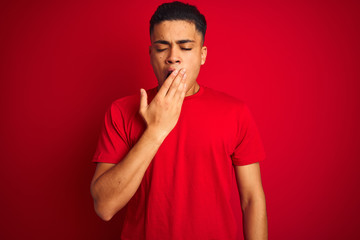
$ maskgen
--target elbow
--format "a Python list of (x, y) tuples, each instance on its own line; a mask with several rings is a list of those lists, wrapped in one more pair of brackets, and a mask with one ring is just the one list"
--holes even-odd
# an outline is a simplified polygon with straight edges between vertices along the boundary
[(97, 215), (104, 221), (110, 221), (116, 213), (122, 209), (125, 205), (123, 204), (118, 204), (122, 202), (120, 201), (121, 202), (114, 200), (108, 200), (102, 199), (102, 200), (95, 198), (94, 199), (94, 209)]
[(126, 204), (127, 203), (121, 200), (123, 199), (115, 198), (107, 198), (98, 193), (94, 187), (93, 185), (91, 188), (91, 194), (94, 200), (94, 209), (97, 215), (104, 221), (110, 221), (116, 213), (122, 209)]
[(265, 195), (263, 193), (249, 197), (245, 197), (241, 199), (241, 208), (244, 213), (247, 209), (252, 207), (261, 208), (264, 206), (266, 209), (266, 202)]
[(111, 208), (110, 208), (108, 203), (105, 203), (103, 200), (102, 201), (100, 196), (96, 190), (95, 186), (92, 182), (90, 189), (91, 194), (93, 199), (94, 205), (94, 209), (96, 214), (104, 221), (110, 221), (114, 215), (114, 213), (112, 213)]
[(94, 208), (96, 213), (102, 220), (107, 222), (110, 221), (115, 214), (114, 211), (111, 210), (111, 208), (103, 206), (95, 201), (94, 202)]
[(114, 215), (109, 214), (105, 214), (100, 212), (96, 212), (99, 217), (104, 221), (107, 222), (111, 220), (113, 216)]

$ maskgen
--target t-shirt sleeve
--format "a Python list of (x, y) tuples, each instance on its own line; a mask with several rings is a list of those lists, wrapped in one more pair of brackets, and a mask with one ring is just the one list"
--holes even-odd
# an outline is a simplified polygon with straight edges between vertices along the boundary
[(247, 106), (244, 103), (239, 114), (236, 143), (234, 152), (231, 156), (233, 164), (236, 165), (246, 165), (257, 162), (263, 161), (265, 158), (265, 153), (264, 149), (258, 130), (251, 114)]
[(129, 143), (125, 130), (125, 121), (124, 116), (120, 108), (116, 103), (112, 103), (108, 109), (105, 115), (104, 123), (100, 134), (96, 151), (92, 160), (92, 162), (113, 163), (115, 164), (122, 160), (130, 150)]

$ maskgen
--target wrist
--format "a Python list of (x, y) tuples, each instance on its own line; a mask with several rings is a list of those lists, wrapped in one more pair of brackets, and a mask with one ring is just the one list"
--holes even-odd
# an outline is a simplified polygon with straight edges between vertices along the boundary
[(156, 128), (151, 127), (147, 127), (143, 134), (143, 136), (152, 141), (153, 143), (161, 145), (162, 143), (165, 139), (169, 133), (166, 132)]

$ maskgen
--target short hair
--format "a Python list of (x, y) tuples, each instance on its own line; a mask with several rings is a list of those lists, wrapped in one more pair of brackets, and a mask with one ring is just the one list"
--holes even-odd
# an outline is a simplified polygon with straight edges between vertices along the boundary
[(191, 22), (195, 24), (196, 30), (202, 34), (202, 42), (204, 42), (207, 25), (204, 15), (200, 13), (198, 9), (195, 6), (176, 1), (169, 3), (165, 3), (159, 6), (153, 15), (150, 20), (150, 35), (152, 34), (154, 29), (154, 25), (169, 20), (169, 21), (174, 20), (182, 20)]

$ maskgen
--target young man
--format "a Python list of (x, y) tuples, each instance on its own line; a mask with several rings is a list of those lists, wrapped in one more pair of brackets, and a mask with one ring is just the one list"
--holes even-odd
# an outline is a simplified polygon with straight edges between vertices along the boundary
[(91, 186), (91, 192), (94, 199), (95, 210), (102, 219), (109, 221), (120, 209), (124, 219), (120, 239), (241, 239), (241, 210), (243, 214), (243, 227), (245, 239), (267, 239), (267, 222), (265, 198), (261, 181), (259, 163), (265, 156), (256, 127), (246, 106), (243, 102), (227, 95), (198, 84), (196, 80), (200, 70), (200, 66), (204, 64), (207, 56), (207, 48), (203, 45), (206, 28), (205, 17), (193, 6), (177, 2), (160, 5), (150, 20), (150, 31), (151, 45), (149, 49), (152, 67), (158, 80), (158, 87), (147, 91), (141, 88), (141, 96), (132, 96), (119, 99), (112, 104), (105, 116), (105, 123), (93, 161), (98, 163)]

